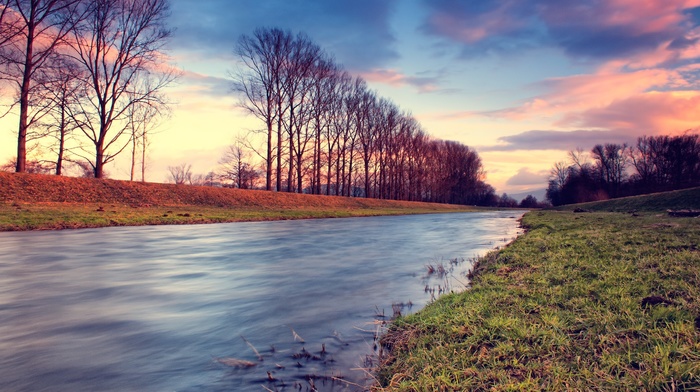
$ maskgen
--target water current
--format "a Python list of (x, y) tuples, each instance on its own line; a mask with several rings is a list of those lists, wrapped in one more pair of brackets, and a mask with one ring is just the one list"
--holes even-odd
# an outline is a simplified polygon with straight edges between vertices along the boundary
[(497, 212), (173, 226), (126, 227), (59, 231), (0, 233), (0, 391), (266, 391), (355, 391), (372, 380), (366, 370), (376, 363), (375, 335), (397, 310), (404, 314), (415, 312), (446, 290), (463, 290), (468, 282), (465, 275), (474, 257), (512, 240), (518, 233), (519, 212)]

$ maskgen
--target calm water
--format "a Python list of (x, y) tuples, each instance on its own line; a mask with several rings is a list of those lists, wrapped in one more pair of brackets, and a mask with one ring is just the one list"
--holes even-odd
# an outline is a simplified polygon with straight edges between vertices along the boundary
[[(480, 213), (220, 224), (216, 225), (132, 227), (46, 232), (0, 233), (0, 391), (221, 391), (310, 390), (312, 384), (325, 391), (358, 390), (353, 384), (365, 384), (367, 376), (360, 368), (368, 366), (374, 352), (374, 332), (381, 314), (392, 316), (392, 305), (403, 304), (402, 313), (417, 311), (445, 286), (462, 290), (470, 259), (512, 239), (518, 232), (516, 219), (522, 214), (513, 212)], [(446, 277), (427, 277), (427, 264), (450, 266), (450, 259), (468, 259)], [(230, 358), (252, 362), (254, 366), (232, 368)]]

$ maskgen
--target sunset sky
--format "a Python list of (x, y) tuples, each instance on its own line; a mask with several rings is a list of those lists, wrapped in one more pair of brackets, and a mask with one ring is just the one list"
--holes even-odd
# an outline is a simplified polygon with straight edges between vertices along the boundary
[[(240, 34), (249, 34), (257, 27), (277, 27), (306, 33), (350, 72), (364, 77), (375, 90), (415, 116), (429, 134), (437, 138), (459, 141), (477, 150), (487, 172), (487, 181), (500, 192), (516, 193), (545, 188), (550, 166), (566, 157), (566, 151), (580, 147), (589, 150), (595, 143), (632, 142), (640, 135), (675, 134), (700, 126), (700, 0), (582, 0), (574, 2), (553, 0), (458, 1), (454, 0), (172, 0), (171, 28), (175, 29), (169, 51), (173, 64), (184, 72), (178, 84), (168, 90), (175, 103), (171, 118), (162, 124), (152, 147), (147, 181), (166, 181), (167, 166), (190, 162), (195, 173), (205, 173), (215, 168), (224, 148), (239, 134), (261, 127), (255, 119), (243, 115), (234, 107), (237, 99), (231, 92), (228, 72), (237, 66), (233, 49)], [(0, 122), (0, 161), (6, 162), (15, 153), (16, 116), (11, 115)], [(112, 178), (128, 178), (128, 169), (123, 161), (107, 168)]]

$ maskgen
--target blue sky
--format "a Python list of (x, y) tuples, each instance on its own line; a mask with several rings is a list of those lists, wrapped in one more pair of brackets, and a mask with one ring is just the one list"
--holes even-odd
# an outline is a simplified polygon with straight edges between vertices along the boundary
[[(574, 2), (553, 0), (458, 1), (454, 0), (197, 0), (172, 0), (171, 27), (175, 29), (169, 52), (174, 65), (183, 71), (183, 78), (169, 91), (175, 103), (170, 119), (162, 123), (151, 152), (150, 181), (165, 181), (167, 166), (190, 162), (194, 171), (204, 173), (214, 168), (223, 150), (238, 135), (260, 126), (235, 108), (236, 98), (231, 94), (228, 73), (237, 65), (233, 50), (238, 37), (260, 27), (277, 27), (306, 33), (350, 72), (364, 77), (372, 88), (413, 114), (433, 137), (459, 141), (478, 150), (487, 172), (487, 180), (500, 192), (516, 193), (546, 187), (547, 172), (555, 162), (566, 159), (566, 151), (579, 147), (589, 149), (598, 142), (632, 142), (640, 135), (677, 134), (700, 126), (700, 93), (698, 79), (700, 52), (700, 0), (582, 0)], [(119, 161), (110, 171), (114, 178), (124, 177), (126, 170)], [(0, 158), (12, 153), (12, 148), (0, 147)], [(14, 142), (7, 130), (0, 143)]]

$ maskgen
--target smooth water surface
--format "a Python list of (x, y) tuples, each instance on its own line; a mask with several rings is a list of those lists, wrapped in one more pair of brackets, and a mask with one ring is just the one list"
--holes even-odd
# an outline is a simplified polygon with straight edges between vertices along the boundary
[[(444, 288), (463, 290), (470, 259), (514, 238), (521, 212), (476, 213), (240, 223), (208, 225), (130, 227), (46, 232), (0, 233), (0, 391), (254, 391), (277, 390), (355, 390), (369, 380), (365, 371), (359, 369), (371, 366), (379, 322), (393, 314), (392, 305), (404, 313), (416, 311)], [(467, 259), (448, 275), (427, 277), (427, 265), (451, 267), (450, 259)], [(235, 366), (233, 359), (251, 362), (254, 366)]]

